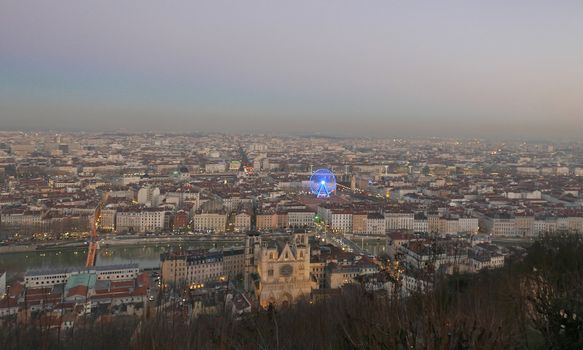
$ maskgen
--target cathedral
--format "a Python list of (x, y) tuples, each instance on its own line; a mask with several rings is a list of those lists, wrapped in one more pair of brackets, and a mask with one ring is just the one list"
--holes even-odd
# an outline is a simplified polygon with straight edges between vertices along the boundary
[(271, 240), (263, 243), (259, 235), (251, 235), (247, 237), (245, 250), (246, 262), (245, 287), (250, 291), (254, 291), (262, 307), (267, 308), (270, 304), (277, 307), (288, 305), (303, 297), (309, 297), (311, 290), (317, 288), (317, 283), (310, 278), (310, 248), (307, 234), (294, 234), (285, 239)]

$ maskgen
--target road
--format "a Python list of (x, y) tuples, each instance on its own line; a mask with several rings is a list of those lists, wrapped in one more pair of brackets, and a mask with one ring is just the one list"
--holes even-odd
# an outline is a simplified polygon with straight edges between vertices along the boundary
[(315, 227), (317, 227), (320, 237), (325, 239), (327, 243), (329, 243), (342, 250), (361, 255), (370, 255), (366, 250), (364, 250), (360, 247), (354, 242), (346, 238), (339, 234), (330, 233), (328, 228), (323, 224), (319, 224)]

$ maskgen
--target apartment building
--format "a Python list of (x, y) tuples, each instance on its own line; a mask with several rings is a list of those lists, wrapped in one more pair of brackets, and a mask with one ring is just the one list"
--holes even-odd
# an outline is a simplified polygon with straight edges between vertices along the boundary
[(223, 250), (223, 274), (229, 278), (232, 279), (236, 278), (244, 273), (245, 269), (245, 257), (243, 248), (227, 248)]
[(135, 209), (129, 209), (119, 210), (115, 215), (116, 225), (116, 231), (121, 232), (127, 231), (132, 232), (144, 232), (159, 231), (165, 229), (166, 219), (166, 210), (159, 208), (145, 208), (143, 209), (137, 208)]
[(366, 234), (367, 232), (367, 219), (368, 215), (369, 214), (365, 213), (360, 212), (362, 213), (353, 213), (353, 228), (352, 232), (355, 234)]
[(276, 220), (274, 220), (274, 215), (276, 214), (270, 213), (260, 213), (256, 215), (256, 229), (261, 231), (262, 230), (272, 230), (276, 228), (276, 224), (277, 224)]
[(348, 233), (352, 232), (352, 212), (349, 210), (333, 210), (330, 214), (330, 219), (329, 224), (332, 231), (336, 233)]
[(227, 219), (227, 213), (197, 213), (193, 215), (193, 230), (209, 230), (218, 233), (224, 233), (226, 229)]
[(288, 223), (287, 226), (290, 227), (314, 227), (314, 219), (315, 213), (311, 211), (295, 210), (291, 210), (287, 212)]
[(413, 230), (414, 218), (414, 213), (392, 213), (384, 212), (385, 222), (385, 229), (387, 233), (391, 230)]
[(386, 230), (385, 217), (381, 214), (376, 213), (372, 213), (367, 215), (366, 224), (366, 234), (376, 236), (384, 236)]
[(249, 213), (245, 212), (241, 212), (235, 215), (234, 224), (234, 230), (237, 232), (246, 232), (250, 230), (251, 228), (251, 216)]
[(204, 253), (200, 254), (191, 254), (186, 257), (186, 283), (205, 283), (211, 281), (217, 280), (224, 276), (223, 271), (223, 253)]

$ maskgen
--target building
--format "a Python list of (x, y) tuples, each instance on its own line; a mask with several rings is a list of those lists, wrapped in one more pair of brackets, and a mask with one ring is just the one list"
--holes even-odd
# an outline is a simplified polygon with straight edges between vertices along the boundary
[(367, 292), (385, 292), (388, 297), (391, 297), (395, 295), (398, 289), (397, 287), (400, 285), (399, 281), (395, 279), (393, 275), (386, 271), (381, 271), (376, 273), (360, 276), (358, 280)]
[(427, 215), (427, 231), (425, 231), (432, 234), (436, 234), (439, 232), (440, 226), (440, 218), (438, 214), (431, 214)]
[(205, 165), (205, 172), (208, 173), (223, 173), (226, 171), (227, 167), (226, 163), (222, 161), (221, 162), (213, 163), (209, 163)]
[(116, 216), (116, 223), (115, 227), (117, 232), (142, 232), (141, 229), (142, 220), (141, 217), (141, 210), (135, 209), (125, 209), (119, 211)]
[(445, 249), (442, 247), (436, 246), (428, 242), (418, 241), (411, 241), (400, 245), (399, 252), (407, 263), (417, 269), (438, 269), (439, 267), (447, 262), (447, 255)]
[(385, 222), (385, 226), (386, 232), (393, 230), (413, 230), (414, 218), (414, 213), (392, 213), (384, 212)]
[(310, 278), (310, 251), (307, 234), (295, 234), (284, 240), (276, 240), (268, 242), (263, 242), (248, 237), (246, 243), (246, 262), (247, 266), (246, 270), (251, 272), (246, 287), (255, 292), (261, 306), (266, 308), (270, 305), (281, 306), (290, 304), (303, 297), (309, 296), (313, 288), (317, 288), (317, 283)]
[(315, 213), (311, 211), (297, 210), (290, 210), (287, 214), (288, 221), (287, 226), (294, 228), (303, 228), (314, 227), (314, 219)]
[(277, 212), (274, 217), (275, 217), (275, 227), (279, 229), (287, 227), (288, 223), (288, 213), (286, 212)]
[(498, 252), (498, 247), (487, 243), (481, 243), (474, 246), (468, 253), (469, 259), (468, 258), (469, 268), (469, 272), (478, 272), (484, 269), (493, 269), (500, 268), (504, 266), (505, 260), (504, 256)]
[(136, 279), (139, 273), (139, 268), (138, 264), (133, 263), (131, 264), (110, 265), (100, 266), (95, 266), (90, 268), (80, 269), (72, 269), (68, 268), (60, 269), (36, 270), (29, 270), (25, 273), (24, 280), (25, 287), (29, 288), (52, 287), (58, 284), (65, 284), (73, 276), (80, 274), (89, 274), (94, 275), (97, 280), (112, 280), (114, 281)]
[(135, 263), (129, 264), (112, 265), (102, 266), (96, 266), (87, 270), (95, 272), (98, 280), (110, 280), (115, 281), (124, 280), (128, 280), (137, 278), (140, 272), (139, 269), (139, 265)]
[(195, 283), (206, 283), (206, 282), (218, 280), (224, 276), (223, 271), (223, 254), (220, 252), (215, 252), (213, 253), (203, 253), (197, 254), (195, 253), (186, 255), (186, 282), (190, 284)]
[(260, 214), (256, 214), (256, 229), (260, 231), (265, 231), (274, 230), (277, 226), (277, 219), (275, 218), (275, 214), (271, 213), (258, 213)]
[(54, 269), (50, 270), (30, 270), (25, 273), (24, 279), (24, 283), (27, 288), (38, 287), (46, 287), (53, 286), (57, 284), (61, 284), (66, 283), (68, 279), (72, 273), (72, 271), (67, 269)]
[(193, 216), (193, 229), (201, 231), (211, 231), (217, 233), (223, 233), (226, 231), (227, 219), (227, 214), (222, 212), (218, 213), (195, 213)]
[(534, 216), (521, 215), (517, 215), (515, 218), (516, 224), (516, 230), (518, 235), (524, 237), (530, 237), (534, 235), (534, 224), (535, 220)]
[(116, 232), (147, 232), (160, 231), (164, 229), (166, 225), (166, 213), (164, 209), (160, 208), (131, 208), (127, 209), (119, 210), (116, 215)]
[(457, 218), (451, 218), (447, 217), (449, 218), (441, 218), (439, 222), (439, 228), (438, 232), (440, 235), (455, 234), (459, 232), (459, 222)]
[(251, 216), (248, 212), (244, 211), (235, 215), (234, 226), (235, 233), (236, 232), (246, 232), (250, 230), (251, 228)]
[(205, 283), (222, 279), (234, 279), (243, 275), (245, 267), (245, 260), (244, 249), (235, 247), (226, 249), (222, 251), (185, 251), (169, 252), (161, 254), (160, 262), (161, 278), (163, 283), (177, 283), (194, 284)]
[(162, 283), (167, 284), (172, 283), (170, 284), (185, 283), (187, 276), (187, 267), (186, 258), (188, 254), (187, 252), (167, 252), (160, 255), (160, 275)]
[[(115, 230), (116, 218), (117, 211), (116, 209), (112, 209), (102, 208), (100, 214), (101, 214), (101, 218), (99, 224), (99, 228), (102, 230), (109, 231), (113, 231)], [(94, 216), (95, 215), (92, 215), (92, 220)]]
[(349, 210), (332, 210), (330, 214), (329, 224), (332, 231), (336, 233), (348, 233), (352, 232), (352, 212)]
[(173, 220), (173, 228), (175, 229), (179, 229), (186, 228), (188, 225), (189, 221), (189, 217), (188, 212), (187, 212), (183, 210), (178, 210), (175, 214)]
[[(489, 216), (484, 216), (482, 220), (483, 226), (486, 233), (490, 233), (494, 236), (514, 236), (518, 234), (517, 226), (515, 218), (509, 215), (505, 214)], [(536, 227), (536, 221), (535, 224)]]
[(418, 233), (424, 233), (429, 232), (429, 228), (428, 221), (427, 219), (415, 219), (413, 223), (413, 232)]
[(0, 299), (0, 318), (17, 314), (20, 307), (19, 306), (17, 298), (9, 296), (2, 299)]
[(154, 231), (159, 231), (164, 229), (166, 225), (166, 214), (165, 210), (156, 208), (150, 208), (152, 209), (145, 208), (141, 213), (141, 223), (140, 230), (141, 232)]
[(402, 274), (401, 285), (401, 292), (403, 296), (406, 296), (417, 293), (425, 293), (433, 288), (433, 276), (422, 270), (412, 269)]
[(312, 255), (310, 262), (310, 271), (311, 275), (316, 281), (318, 285), (318, 288), (322, 289), (326, 288), (326, 273), (327, 261), (323, 260), (317, 255)]
[(533, 227), (533, 234), (536, 236), (542, 235), (548, 233), (554, 233), (557, 229), (557, 224), (556, 220), (552, 220), (547, 218), (548, 219), (538, 220), (534, 220)]
[(500, 268), (504, 266), (504, 256), (500, 255), (482, 254), (470, 254), (469, 256), (470, 272), (478, 272), (484, 269), (489, 269)]
[[(89, 313), (98, 306), (107, 306), (113, 303), (119, 305), (129, 303), (135, 308), (137, 302), (142, 304), (137, 307), (142, 309), (149, 286), (149, 280), (146, 273), (141, 275), (137, 264), (101, 266), (79, 270), (69, 269), (55, 269), (43, 271), (36, 271), (30, 270), (26, 272), (24, 284), (25, 292), (23, 301), (26, 309), (30, 312), (54, 308), (58, 305), (73, 310), (74, 305), (83, 305), (84, 313)], [(103, 286), (113, 286), (104, 289)], [(137, 279), (143, 282), (136, 283)]]
[(244, 206), (249, 206), (252, 204), (252, 200), (248, 198), (243, 198), (238, 194), (227, 194), (229, 195), (224, 195), (222, 199), (222, 203), (225, 211), (228, 213), (230, 213), (237, 210), (239, 207)]
[(479, 219), (477, 218), (465, 217), (460, 217), (458, 220), (459, 232), (476, 234), (479, 230)]
[(229, 171), (233, 171), (235, 172), (239, 171), (239, 170), (241, 166), (241, 161), (237, 160), (232, 160), (229, 164)]
[(223, 250), (223, 272), (225, 276), (230, 279), (234, 279), (240, 276), (243, 276), (245, 269), (245, 257), (243, 248), (227, 248)]
[(367, 215), (366, 224), (366, 234), (374, 236), (385, 236), (385, 217), (381, 214), (376, 213), (372, 213)]
[[(145, 273), (132, 274), (130, 278), (117, 279), (99, 278), (100, 272), (89, 271), (71, 275), (64, 286), (63, 291), (63, 300), (67, 303), (74, 303), (77, 305), (83, 305), (86, 313), (92, 312), (94, 309), (115, 307), (124, 310), (122, 314), (131, 315), (142, 316), (150, 284), (149, 275)], [(126, 269), (122, 266), (113, 267), (116, 273)], [(54, 294), (54, 290), (48, 294), (50, 295)]]
[[(368, 214), (364, 213), (353, 213), (353, 225), (352, 232), (355, 234), (363, 234), (367, 233), (367, 218)], [(383, 227), (383, 231), (384, 233), (384, 229)]]
[(157, 207), (160, 202), (160, 188), (147, 186), (141, 188), (138, 192), (137, 199), (138, 203), (144, 205), (148, 207)]
[(5, 297), (6, 293), (6, 272), (2, 271), (0, 271), (0, 300), (1, 300)]
[(408, 242), (412, 239), (408, 235), (399, 231), (395, 231), (388, 234), (387, 243), (387, 253), (390, 258), (394, 259), (400, 251), (400, 247)]
[(81, 272), (83, 273), (74, 274), (69, 277), (66, 282), (64, 289), (64, 300), (67, 302), (81, 303), (85, 302), (88, 298), (92, 296), (92, 289), (94, 289), (97, 279), (96, 274), (88, 272)]
[(378, 272), (378, 267), (371, 263), (359, 261), (349, 266), (344, 266), (333, 263), (327, 267), (326, 282), (326, 287), (333, 289), (339, 288), (347, 284), (351, 284), (356, 282), (357, 277), (365, 275), (373, 274)]
[(17, 209), (13, 210), (3, 210), (0, 214), (0, 223), (3, 228), (11, 227), (34, 226), (40, 226), (42, 223), (42, 211), (33, 211)]
[(326, 275), (326, 287), (333, 289), (339, 288), (346, 284), (350, 284), (355, 282), (356, 277), (360, 275), (360, 268), (353, 266), (337, 266), (336, 264), (332, 264), (328, 266), (328, 271)]

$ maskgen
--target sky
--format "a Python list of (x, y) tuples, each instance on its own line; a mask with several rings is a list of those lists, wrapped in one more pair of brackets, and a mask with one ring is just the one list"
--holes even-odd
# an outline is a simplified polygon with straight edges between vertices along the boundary
[(583, 119), (583, 1), (487, 1), (295, 0), (291, 1), (95, 0), (0, 0), (0, 130), (86, 130), (90, 131), (229, 132), (319, 133), (343, 136), (449, 136), (458, 137), (582, 138)]

